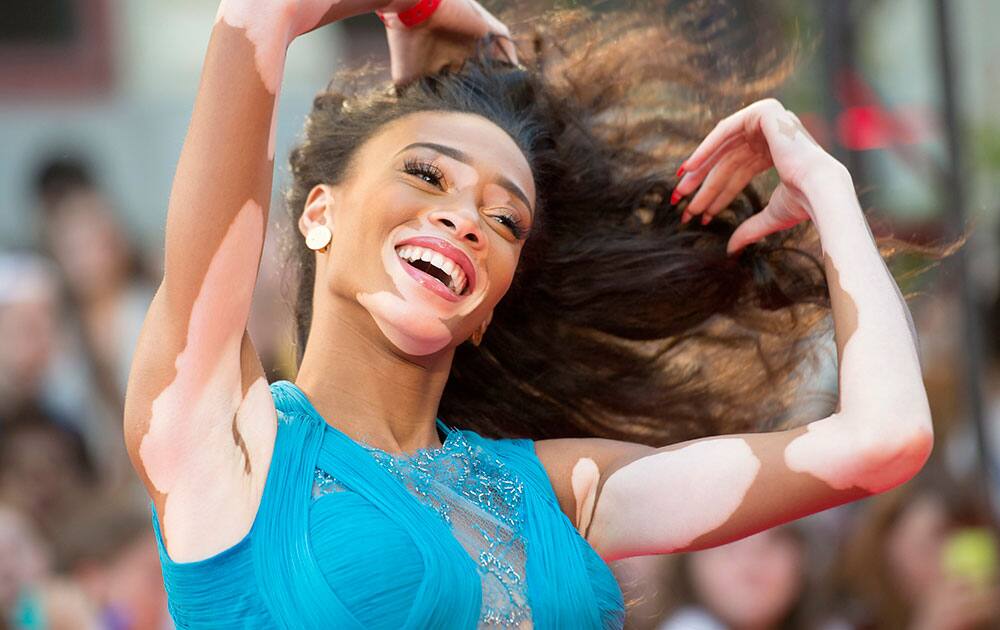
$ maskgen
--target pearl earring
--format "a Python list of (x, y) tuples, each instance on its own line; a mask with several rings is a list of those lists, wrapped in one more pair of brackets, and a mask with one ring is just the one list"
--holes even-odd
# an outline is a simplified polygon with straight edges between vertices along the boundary
[(326, 225), (316, 225), (309, 230), (306, 237), (306, 246), (312, 250), (322, 253), (327, 253), (329, 244), (332, 239), (332, 232)]

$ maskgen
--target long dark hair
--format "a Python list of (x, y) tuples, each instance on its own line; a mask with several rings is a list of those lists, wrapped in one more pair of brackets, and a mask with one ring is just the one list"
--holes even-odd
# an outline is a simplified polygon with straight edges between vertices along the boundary
[[(525, 25), (535, 31), (519, 45), (522, 67), (488, 57), (489, 41), (460, 68), (446, 69), (397, 90), (369, 89), (355, 72), (316, 97), (301, 144), (290, 155), (293, 180), (286, 198), (294, 227), (310, 189), (318, 183), (336, 183), (348, 174), (356, 149), (388, 122), (411, 112), (433, 110), (467, 112), (484, 116), (505, 130), (524, 152), (536, 178), (539, 211), (510, 289), (497, 308), (480, 346), (458, 346), (438, 415), (448, 423), (486, 435), (540, 438), (594, 436), (661, 444), (684, 438), (773, 427), (785, 420), (797, 368), (808, 357), (812, 332), (829, 312), (828, 292), (813, 227), (807, 224), (769, 237), (728, 258), (724, 246), (736, 226), (764, 206), (762, 191), (752, 184), (710, 225), (680, 224), (680, 211), (669, 203), (676, 168), (720, 117), (773, 92), (792, 73), (795, 49), (724, 64), (717, 53), (719, 31), (696, 10), (671, 14), (649, 7), (603, 15), (599, 20), (586, 10), (560, 10)], [(298, 351), (300, 361), (310, 327), (314, 276), (313, 254), (295, 233), (290, 245), (299, 280), (296, 304)]]

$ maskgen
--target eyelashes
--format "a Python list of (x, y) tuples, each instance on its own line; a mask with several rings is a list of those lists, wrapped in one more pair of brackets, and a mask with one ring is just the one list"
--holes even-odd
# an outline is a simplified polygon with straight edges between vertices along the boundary
[(412, 175), (419, 177), (425, 181), (443, 190), (444, 186), (442, 184), (444, 177), (443, 172), (437, 167), (431, 163), (411, 158), (405, 161), (403, 171)]
[[(445, 178), (443, 172), (432, 163), (410, 157), (404, 163), (403, 172), (417, 177), (443, 191)], [(519, 240), (525, 239), (529, 231), (524, 228), (520, 219), (514, 213), (506, 213), (492, 217), (509, 229), (514, 237)], [(505, 209), (501, 206), (496, 207), (500, 209)]]

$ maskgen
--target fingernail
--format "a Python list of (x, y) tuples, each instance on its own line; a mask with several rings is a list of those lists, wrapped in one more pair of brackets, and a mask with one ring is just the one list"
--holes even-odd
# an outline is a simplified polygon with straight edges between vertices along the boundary
[(685, 224), (689, 222), (691, 218), (691, 214), (690, 216), (685, 210), (681, 218), (681, 224)]
[(702, 216), (701, 223), (703, 225), (707, 225), (711, 219), (711, 215), (706, 214)]
[(670, 201), (671, 205), (675, 205), (678, 203), (682, 196), (676, 189), (672, 193)]
[(682, 176), (685, 171), (686, 164), (686, 160), (685, 162), (682, 162), (676, 173), (676, 177), (679, 178)]

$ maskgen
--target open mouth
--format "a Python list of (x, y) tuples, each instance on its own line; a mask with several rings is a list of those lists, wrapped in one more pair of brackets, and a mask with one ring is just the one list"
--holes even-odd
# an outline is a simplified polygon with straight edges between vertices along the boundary
[(439, 283), (451, 296), (460, 297), (467, 295), (469, 290), (469, 284), (465, 273), (458, 264), (436, 251), (416, 245), (404, 245), (396, 249), (397, 255), (404, 264), (431, 278)]

